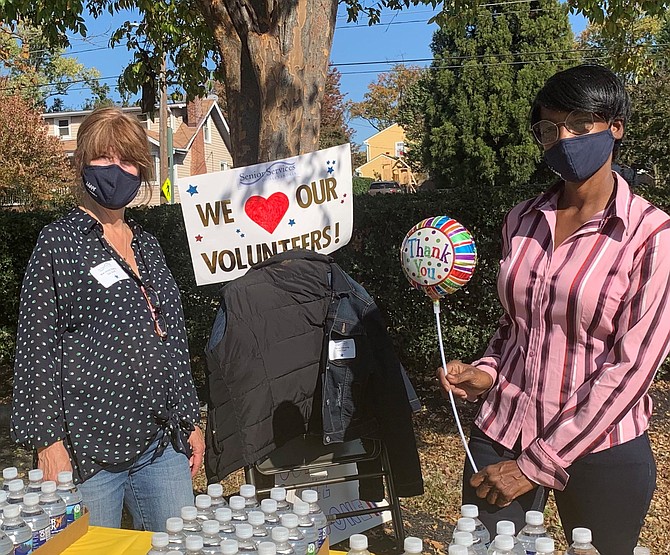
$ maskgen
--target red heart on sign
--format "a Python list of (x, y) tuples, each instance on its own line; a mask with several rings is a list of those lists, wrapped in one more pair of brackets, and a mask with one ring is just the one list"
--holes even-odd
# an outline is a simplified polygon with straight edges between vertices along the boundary
[(261, 196), (253, 196), (248, 199), (245, 204), (244, 209), (249, 218), (270, 233), (272, 234), (288, 210), (289, 202), (288, 197), (283, 193), (278, 192), (273, 194), (267, 199)]

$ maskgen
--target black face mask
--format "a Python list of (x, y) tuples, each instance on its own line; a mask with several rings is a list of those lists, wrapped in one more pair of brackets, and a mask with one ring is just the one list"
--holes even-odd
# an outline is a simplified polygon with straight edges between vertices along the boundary
[(585, 181), (598, 171), (607, 161), (612, 153), (615, 142), (611, 129), (603, 131), (562, 139), (544, 153), (544, 158), (548, 166), (552, 170), (564, 180), (575, 183)]
[(98, 204), (109, 209), (119, 209), (128, 205), (137, 195), (141, 182), (141, 177), (131, 174), (115, 164), (103, 166), (85, 166), (82, 171), (82, 176), (85, 189)]

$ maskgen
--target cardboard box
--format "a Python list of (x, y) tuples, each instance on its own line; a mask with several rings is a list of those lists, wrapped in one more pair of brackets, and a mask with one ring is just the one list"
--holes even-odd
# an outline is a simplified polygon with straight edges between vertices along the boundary
[(37, 549), (33, 551), (33, 555), (58, 555), (86, 533), (89, 527), (89, 512), (85, 508), (82, 516), (68, 526), (58, 534), (52, 537), (47, 542)]
[(329, 540), (326, 536), (326, 540), (317, 553), (317, 555), (329, 555), (330, 551), (329, 546)]

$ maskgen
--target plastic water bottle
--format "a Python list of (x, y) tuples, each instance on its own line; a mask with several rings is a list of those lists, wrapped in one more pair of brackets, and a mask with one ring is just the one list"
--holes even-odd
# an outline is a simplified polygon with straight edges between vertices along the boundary
[(477, 506), (473, 504), (465, 504), (461, 506), (461, 516), (463, 517), (472, 518), (475, 522), (475, 531), (473, 535), (481, 540), (482, 543), (488, 548), (491, 542), (490, 533), (479, 518), (479, 510)]
[(224, 555), (236, 555), (239, 553), (238, 548), (238, 544), (237, 540), (233, 539), (226, 539), (221, 541), (221, 553)]
[(22, 504), (25, 491), (24, 483), (22, 479), (13, 479), (8, 484), (8, 495), (7, 500), (8, 504), (15, 504), (19, 505)]
[(195, 497), (195, 506), (197, 510), (197, 519), (201, 521), (210, 520), (214, 519), (214, 513), (212, 509), (211, 497), (207, 494), (200, 494)]
[(180, 516), (183, 522), (183, 531), (186, 536), (195, 535), (199, 535), (201, 532), (201, 526), (200, 522), (197, 518), (198, 512), (196, 506), (186, 506), (181, 508)]
[(255, 543), (252, 538), (253, 534), (252, 527), (250, 524), (242, 522), (243, 523), (236, 524), (236, 539), (238, 543), (238, 552), (245, 554), (256, 554), (257, 552)]
[(186, 555), (203, 555), (202, 546), (203, 548), (203, 538), (198, 535), (188, 535), (185, 541)]
[(11, 466), (13, 467), (8, 467), (3, 469), (2, 474), (3, 478), (3, 482), (2, 489), (8, 492), (8, 483), (14, 479), (18, 478), (18, 468)]
[[(8, 505), (7, 499), (8, 497), (8, 491), (6, 491), (2, 489), (0, 489), (0, 509), (4, 508), (4, 506)], [(1, 522), (1, 517), (0, 520)]]
[(185, 550), (185, 542), (186, 536), (183, 531), (183, 521), (181, 517), (171, 517), (166, 520), (166, 529), (168, 536), (169, 546), (170, 550)]
[(499, 534), (492, 543), (489, 549), (489, 555), (512, 555), (515, 553), (514, 549), (515, 545), (515, 541), (513, 536), (505, 534)]
[(536, 555), (535, 542), (537, 538), (544, 537), (548, 537), (547, 531), (543, 523), (543, 514), (538, 511), (527, 511), (525, 517), (526, 525), (520, 530), (517, 536), (518, 540), (524, 548), (527, 555)]
[(298, 529), (304, 536), (306, 547), (306, 555), (315, 555), (318, 551), (318, 531), (311, 518), (309, 512), (310, 509), (309, 504), (304, 502), (299, 499), (296, 499), (293, 505), (294, 514), (296, 514), (298, 518)]
[(35, 550), (51, 538), (51, 531), (50, 518), (39, 505), (40, 501), (40, 496), (36, 493), (27, 493), (24, 498), (22, 509), (19, 515), (31, 529), (33, 534), (33, 547)]
[(633, 551), (633, 555), (651, 555), (650, 549), (646, 547), (638, 546), (636, 546)]
[(541, 537), (536, 540), (535, 545), (535, 551), (536, 555), (555, 555), (555, 543), (553, 539), (548, 537)]
[(29, 482), (26, 488), (26, 493), (41, 493), (41, 485), (43, 482), (43, 471), (40, 469), (33, 469), (28, 472), (28, 476)]
[(448, 555), (467, 555), (468, 551), (467, 547), (466, 547), (462, 545), (453, 544), (448, 547)]
[(218, 483), (209, 484), (207, 488), (207, 493), (211, 499), (211, 506), (213, 512), (218, 508), (227, 506), (227, 502), (223, 496), (223, 488), (222, 484)]
[(258, 555), (276, 555), (277, 549), (276, 544), (270, 541), (263, 541), (258, 544)]
[[(511, 536), (513, 541), (512, 554), (515, 555), (525, 555), (525, 550), (516, 538), (515, 535), (515, 526), (513, 522), (505, 520), (497, 521), (496, 527), (496, 531), (497, 535), (506, 535)], [(490, 545), (487, 554), (491, 555), (493, 552)]]
[(350, 536), (349, 543), (349, 550), (346, 555), (370, 555), (370, 553), (367, 548), (368, 548), (368, 540), (366, 536), (362, 534), (354, 534)]
[(151, 541), (151, 548), (147, 554), (148, 555), (161, 555), (165, 554), (169, 552), (169, 538), (167, 533), (161, 532), (156, 532), (158, 533), (153, 533)]
[(252, 527), (252, 538), (257, 544), (263, 541), (269, 541), (270, 537), (269, 533), (265, 525), (265, 514), (261, 511), (252, 511), (254, 510), (248, 512), (248, 522)]
[(260, 507), (265, 517), (265, 525), (269, 532), (274, 527), (280, 525), (279, 517), (277, 513), (277, 501), (273, 499), (263, 499), (260, 504)]
[(277, 526), (272, 529), (271, 533), (271, 537), (273, 542), (276, 546), (276, 551), (277, 555), (295, 555), (295, 552), (289, 542), (288, 543), (289, 534), (288, 530), (282, 526)]
[(404, 551), (403, 555), (421, 555), (423, 551), (423, 543), (421, 539), (416, 537), (409, 536), (404, 539)]
[(487, 548), (481, 539), (481, 538), (475, 535), (476, 529), (476, 524), (474, 519), (469, 517), (460, 517), (457, 522), (456, 531), (468, 532), (472, 535), (473, 539), (472, 549), (476, 555), (487, 555)]
[(82, 496), (78, 489), (74, 484), (71, 471), (63, 471), (58, 473), (57, 478), (58, 479), (57, 492), (66, 504), (67, 524), (69, 524), (80, 518), (83, 512)]
[(248, 510), (260, 507), (256, 495), (256, 487), (251, 484), (244, 484), (240, 486), (239, 495), (245, 499), (245, 508)]
[(278, 515), (289, 512), (292, 512), (292, 507), (290, 503), (286, 500), (286, 489), (282, 487), (275, 487), (270, 490), (270, 498), (275, 500), (277, 502), (277, 506), (276, 511)]
[(462, 545), (466, 547), (468, 555), (477, 555), (473, 547), (474, 539), (470, 532), (462, 531), (456, 531), (453, 535), (451, 545)]
[(229, 506), (231, 510), (232, 520), (234, 524), (247, 521), (247, 513), (245, 509), (245, 499), (241, 496), (231, 496), (229, 500)]
[(592, 544), (592, 534), (590, 529), (578, 527), (573, 529), (572, 534), (572, 538), (573, 542), (566, 552), (566, 555), (600, 555), (597, 549)]
[(219, 536), (221, 540), (231, 539), (235, 539), (235, 527), (232, 521), (232, 510), (228, 507), (220, 507), (215, 510), (215, 518), (219, 524)]
[(4, 532), (0, 531), (0, 555), (14, 555), (15, 551), (14, 550), (14, 546), (12, 541)]
[(7, 535), (14, 545), (14, 555), (29, 555), (33, 549), (33, 534), (30, 528), (19, 516), (21, 509), (20, 505), (7, 505), (3, 511), (3, 522), (0, 528)]
[(289, 533), (289, 543), (292, 547), (296, 555), (305, 555), (307, 550), (307, 544), (303, 534), (299, 531), (298, 526), (299, 518), (293, 513), (287, 513), (280, 516), (281, 525), (287, 529)]
[(309, 504), (310, 510), (310, 516), (318, 532), (318, 537), (317, 552), (325, 542), (328, 536), (328, 523), (327, 518), (318, 504), (318, 492), (315, 490), (304, 490), (301, 497), (303, 501)]
[(202, 533), (203, 545), (202, 550), (203, 554), (208, 555), (220, 554), (220, 548), (221, 538), (219, 534), (220, 528), (219, 522), (216, 520), (207, 520), (202, 523)]
[(67, 525), (66, 509), (66, 504), (56, 492), (57, 488), (55, 481), (44, 481), (41, 486), (40, 505), (43, 510), (50, 517), (51, 535), (59, 534)]

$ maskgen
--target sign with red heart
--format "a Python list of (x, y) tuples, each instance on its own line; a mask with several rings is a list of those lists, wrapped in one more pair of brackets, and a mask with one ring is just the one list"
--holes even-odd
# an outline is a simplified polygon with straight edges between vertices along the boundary
[(244, 211), (251, 220), (270, 233), (273, 233), (288, 210), (289, 204), (289, 199), (284, 193), (278, 192), (269, 196), (267, 199), (261, 196), (256, 195), (249, 198), (244, 205)]

